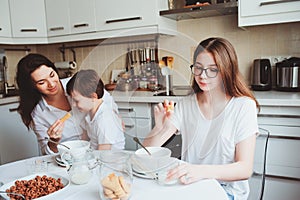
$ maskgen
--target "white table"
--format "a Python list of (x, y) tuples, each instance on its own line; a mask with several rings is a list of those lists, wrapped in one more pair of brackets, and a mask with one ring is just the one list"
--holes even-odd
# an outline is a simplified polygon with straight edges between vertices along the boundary
[[(219, 200), (228, 200), (227, 196), (225, 192), (217, 181), (213, 179), (202, 180), (192, 184), (188, 185), (181, 185), (181, 184), (170, 186), (162, 186), (158, 184), (153, 180), (146, 179), (134, 177), (133, 182), (132, 191), (132, 195), (130, 200), (137, 200), (170, 199), (174, 200), (191, 199), (198, 197), (203, 200), (203, 199), (212, 200), (210, 199)], [(65, 191), (61, 192), (56, 199), (63, 199), (67, 200), (80, 199), (91, 200), (100, 199), (98, 188), (98, 178), (95, 171), (94, 176), (87, 184), (81, 185), (77, 185), (70, 183), (69, 187), (65, 188)], [(17, 179), (30, 175), (27, 169), (26, 164), (28, 159), (9, 163), (0, 166), (0, 181), (6, 183), (10, 182)], [(65, 168), (59, 167), (55, 162), (53, 156), (43, 156), (43, 158), (50, 162), (48, 165), (48, 173), (53, 173), (69, 178)], [(41, 158), (42, 157), (32, 158), (33, 159)]]

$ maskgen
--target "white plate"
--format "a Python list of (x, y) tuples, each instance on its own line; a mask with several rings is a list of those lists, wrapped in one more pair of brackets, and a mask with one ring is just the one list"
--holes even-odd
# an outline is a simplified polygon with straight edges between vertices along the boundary
[(132, 171), (133, 175), (137, 177), (147, 179), (151, 179), (155, 180), (156, 178), (156, 176), (155, 178), (153, 174), (153, 176), (143, 173), (134, 171), (133, 169)]
[[(37, 176), (41, 176), (45, 175), (49, 177), (52, 177), (56, 179), (61, 178), (61, 182), (62, 182), (64, 186), (65, 187), (55, 192), (49, 194), (45, 196), (38, 198), (36, 199), (41, 200), (47, 198), (52, 197), (63, 192), (69, 185), (69, 180), (66, 178), (62, 176), (50, 173), (37, 173), (24, 177), (22, 177), (8, 183), (7, 183), (0, 187), (0, 191), (5, 191), (11, 187), (11, 186), (15, 185), (15, 181), (20, 180), (29, 180), (33, 179)], [(11, 198), (6, 194), (0, 194), (3, 198), (8, 200)]]

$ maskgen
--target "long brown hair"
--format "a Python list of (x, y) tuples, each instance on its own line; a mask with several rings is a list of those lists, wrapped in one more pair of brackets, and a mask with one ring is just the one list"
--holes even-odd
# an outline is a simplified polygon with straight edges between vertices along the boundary
[[(242, 76), (239, 70), (238, 65), (238, 61), (236, 53), (234, 48), (231, 43), (227, 40), (223, 38), (209, 38), (204, 40), (199, 44), (194, 53), (193, 59), (193, 63), (195, 63), (197, 57), (201, 52), (205, 51), (211, 53), (213, 56), (222, 78), (226, 94), (230, 96), (236, 97), (245, 96), (249, 97), (255, 101), (258, 108), (259, 108), (259, 105), (253, 94), (247, 85)], [(193, 87), (195, 93), (202, 92), (194, 78), (192, 87)]]
[(42, 98), (42, 94), (37, 90), (32, 81), (31, 74), (33, 72), (41, 66), (45, 65), (53, 69), (57, 74), (57, 69), (53, 63), (46, 57), (42, 55), (38, 54), (28, 54), (19, 61), (17, 67), (16, 79), (19, 90), (20, 102), (18, 107), (18, 111), (21, 116), (23, 122), (28, 129), (32, 121), (32, 117), (31, 114), (33, 110), (38, 103)]

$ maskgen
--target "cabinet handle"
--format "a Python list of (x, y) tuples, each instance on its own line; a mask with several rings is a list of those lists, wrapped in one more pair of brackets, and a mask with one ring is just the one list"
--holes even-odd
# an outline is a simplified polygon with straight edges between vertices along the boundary
[[(274, 178), (287, 180), (298, 181), (300, 182), (300, 178), (290, 177), (286, 176), (282, 176), (270, 174), (265, 174), (265, 177), (268, 178)], [(253, 177), (257, 176), (255, 177), (260, 176), (264, 176), (262, 175), (264, 174), (260, 173), (254, 171), (252, 175)]]
[(129, 18), (125, 18), (112, 20), (108, 20), (107, 19), (106, 24), (113, 23), (121, 22), (126, 21), (140, 20), (143, 18), (141, 17), (133, 17)]
[(259, 114), (256, 116), (261, 117), (272, 117), (287, 118), (300, 118), (300, 116), (298, 115), (279, 115), (265, 114)]
[(10, 107), (9, 112), (15, 112), (19, 109), (17, 108), (11, 108)]
[(2, 31), (2, 28), (0, 28), (0, 31)]
[(125, 128), (132, 129), (130, 128), (134, 128), (134, 125), (126, 125), (125, 123)]
[(22, 29), (19, 31), (24, 32), (37, 32), (37, 29)]
[(296, 140), (300, 140), (300, 137), (286, 136), (278, 136), (270, 135), (269, 138), (280, 139)]
[(54, 27), (52, 28), (48, 29), (51, 31), (53, 31), (64, 30), (64, 27)]
[(286, 3), (298, 1), (300, 0), (277, 0), (279, 1), (274, 1), (262, 2), (261, 1), (260, 6), (269, 5), (279, 4), (284, 3)]
[(75, 28), (88, 27), (90, 25), (88, 23), (84, 23), (82, 24), (75, 24), (74, 27)]
[(118, 108), (119, 112), (132, 112), (135, 110), (132, 108)]

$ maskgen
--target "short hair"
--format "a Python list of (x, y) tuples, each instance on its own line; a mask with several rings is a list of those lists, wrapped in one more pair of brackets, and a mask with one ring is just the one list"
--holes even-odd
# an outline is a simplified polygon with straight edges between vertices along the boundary
[(87, 97), (91, 97), (92, 93), (96, 93), (98, 97), (98, 99), (102, 98), (104, 94), (104, 86), (103, 82), (95, 70), (87, 69), (89, 70), (81, 70), (74, 74), (67, 84), (67, 92), (70, 96), (73, 91), (77, 91), (78, 92), (83, 96)]

